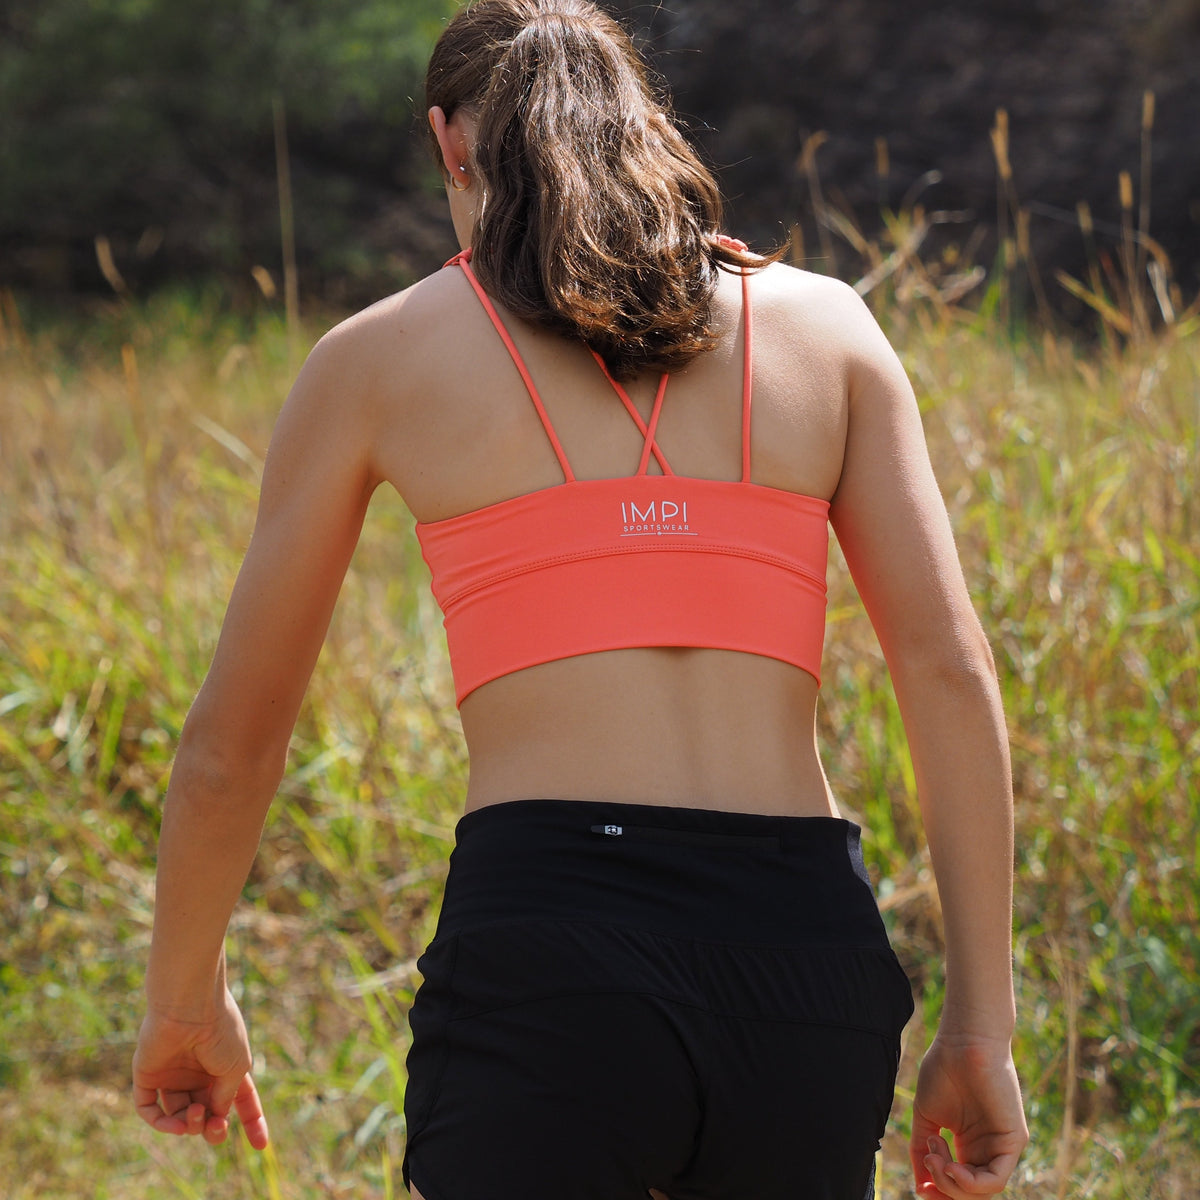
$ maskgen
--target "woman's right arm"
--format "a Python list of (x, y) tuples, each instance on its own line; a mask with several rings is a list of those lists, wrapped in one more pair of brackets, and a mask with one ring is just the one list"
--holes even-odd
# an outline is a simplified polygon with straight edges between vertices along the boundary
[(264, 820), (284, 768), (289, 739), (378, 475), (372, 457), (374, 423), (368, 359), (344, 328), (326, 337), (305, 364), (278, 419), (266, 460), (256, 526), (228, 607), (211, 668), (184, 724), (165, 803), (159, 847), (155, 917), (145, 983), (146, 1011), (133, 1064), (135, 1105), (143, 1120), (163, 1133), (201, 1135), (215, 1143), (227, 1137), (229, 1109), (236, 1108), (253, 1146), (265, 1147), (268, 1131), (250, 1072), (250, 1049), (240, 1012), (225, 984), (225, 929), (255, 856)]
[[(1010, 1047), (1015, 1018), (1011, 965), (1013, 825), (1011, 776), (1007, 738), (994, 662), (965, 585), (944, 503), (932, 472), (917, 404), (903, 368), (864, 304), (848, 289), (841, 289), (840, 327), (850, 359), (848, 429), (842, 474), (831, 504), (831, 522), (887, 659), (909, 744), (944, 920), (946, 951), (946, 997), (939, 1029), (921, 1067), (909, 1150), (920, 1195), (958, 1199), (1002, 1191), (1028, 1136)], [(954, 1134), (957, 1164), (940, 1136), (944, 1127)]]

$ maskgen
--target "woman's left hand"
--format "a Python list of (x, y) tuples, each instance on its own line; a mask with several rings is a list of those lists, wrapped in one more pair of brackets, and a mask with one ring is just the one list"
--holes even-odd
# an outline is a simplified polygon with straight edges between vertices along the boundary
[(156, 1131), (176, 1135), (200, 1135), (212, 1145), (221, 1144), (228, 1136), (230, 1110), (235, 1109), (251, 1146), (261, 1150), (268, 1144), (268, 1129), (251, 1073), (252, 1057), (242, 1016), (232, 996), (225, 990), (223, 1008), (208, 1022), (181, 1021), (151, 1010), (142, 1023), (133, 1063), (134, 1102), (139, 1116)]
[[(917, 1195), (928, 1200), (964, 1200), (1002, 1193), (1029, 1138), (1017, 1074), (1013, 1064), (1009, 1036), (990, 1038), (959, 1035), (940, 1029), (920, 1065), (914, 1108), (910, 1152)], [(942, 1134), (943, 1128), (951, 1131), (958, 1156), (957, 1162)]]

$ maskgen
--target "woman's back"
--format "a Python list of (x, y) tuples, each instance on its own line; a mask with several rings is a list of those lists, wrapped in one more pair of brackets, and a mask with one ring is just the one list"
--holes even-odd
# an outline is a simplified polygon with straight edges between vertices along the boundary
[[(471, 268), (445, 270), (337, 328), (310, 356), (280, 416), (264, 468), (258, 520), (206, 681), (182, 730), (164, 817), (146, 1019), (133, 1069), (139, 1113), (158, 1130), (224, 1139), (234, 1104), (255, 1147), (268, 1142), (242, 1019), (224, 982), (223, 936), (285, 762), (294, 721), (374, 488), (390, 481), (412, 509), (444, 612), (472, 773), (442, 909), (410, 1017), (404, 1177), (416, 1197), (691, 1196), (859, 1200), (870, 1192), (912, 997), (873, 899), (854, 824), (837, 818), (812, 737), (824, 619), (827, 520), (832, 525), (883, 646), (906, 727), (946, 925), (945, 1009), (917, 1085), (910, 1148), (919, 1191), (960, 1198), (1001, 1190), (1026, 1135), (1011, 1057), (1011, 788), (995, 669), (962, 577), (911, 388), (893, 352), (851, 288), (766, 262), (725, 238), (717, 185), (675, 128), (625, 32), (589, 0), (474, 0), (451, 19), (432, 56), (425, 86), (430, 124), (460, 247), (473, 246)], [(653, 454), (671, 477), (649, 479)]]
[[(461, 712), (472, 764), (468, 808), (530, 796), (594, 798), (817, 815), (835, 812), (812, 738), (818, 684), (810, 673), (771, 657), (696, 647), (646, 647), (587, 654), (545, 663), (491, 681), (465, 697)], [(561, 484), (564, 477), (533, 403), (495, 328), (461, 272), (448, 268), (358, 319), (352, 330), (364, 356), (388, 360), (375, 385), (377, 472), (395, 486), (423, 525)], [(829, 501), (840, 477), (847, 427), (848, 351), (842, 314), (859, 304), (840, 284), (778, 266), (753, 275), (751, 483)], [(721, 344), (670, 378), (654, 441), (680, 476), (731, 481), (741, 479), (744, 328), (740, 279), (723, 271), (713, 305)], [(587, 349), (500, 312), (533, 379), (577, 479), (633, 476), (645, 440)], [(659, 378), (645, 374), (626, 388), (644, 420), (649, 420)], [(687, 595), (678, 603), (703, 606), (706, 597)], [(553, 491), (546, 498), (547, 512), (555, 512)]]

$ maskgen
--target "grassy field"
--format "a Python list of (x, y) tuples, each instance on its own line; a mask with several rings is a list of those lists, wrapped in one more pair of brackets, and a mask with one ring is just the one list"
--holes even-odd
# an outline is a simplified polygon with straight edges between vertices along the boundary
[[(298, 341), (270, 311), (238, 316), (216, 290), (104, 307), (83, 317), (43, 316), (8, 296), (0, 304), (0, 914), (0, 1194), (7, 1200), (168, 1197), (388, 1197), (400, 1193), (406, 1009), (416, 982), (414, 960), (432, 928), (466, 770), (439, 628), (407, 515), (394, 497), (378, 495), (293, 741), (290, 766), (230, 937), (230, 962), (252, 1032), (275, 1146), (260, 1157), (236, 1139), (220, 1150), (155, 1137), (133, 1118), (126, 1087), (151, 918), (154, 841), (174, 741), (207, 665), (231, 583), (251, 528), (259, 469), (273, 419), (313, 327)], [(889, 329), (914, 379), (973, 595), (996, 650), (1012, 732), (1017, 798), (1018, 1052), (1034, 1138), (1009, 1195), (1184, 1200), (1200, 1175), (1200, 702), (1200, 345), (1196, 321), (1087, 349), (1050, 333), (1013, 336), (1002, 320), (900, 296), (887, 308)], [(881, 1196), (907, 1195), (903, 1142), (917, 1055), (930, 1034), (941, 991), (939, 915), (899, 721), (879, 652), (835, 553), (821, 720), (831, 781), (848, 815), (863, 822), (883, 908), (920, 1001), (909, 1029), (893, 1132), (883, 1150)]]

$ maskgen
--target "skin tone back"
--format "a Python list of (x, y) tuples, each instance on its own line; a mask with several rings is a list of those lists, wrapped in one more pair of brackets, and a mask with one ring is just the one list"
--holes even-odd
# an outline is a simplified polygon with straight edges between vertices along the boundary
[[(146, 984), (148, 1009), (134, 1063), (135, 1101), (141, 1117), (161, 1132), (224, 1140), (234, 1110), (256, 1148), (268, 1138), (241, 1017), (225, 986), (222, 941), (284, 766), (288, 740), (372, 494), (381, 483), (395, 487), (420, 522), (435, 521), (562, 482), (562, 475), (519, 376), (461, 271), (440, 272), (336, 327), (313, 350), (282, 409), (267, 458), (255, 532), (232, 596), (213, 664), (183, 729), (164, 812), (154, 938)], [(883, 647), (907, 729), (945, 921), (947, 994), (941, 1026), (921, 1068), (910, 1148), (919, 1194), (958, 1200), (1000, 1192), (1028, 1138), (1009, 1047), (1014, 1020), (1011, 974), (1011, 784), (1003, 719), (992, 657), (967, 593), (909, 381), (884, 336), (852, 288), (776, 264), (754, 275), (753, 482), (830, 500), (831, 521)], [(467, 809), (525, 797), (596, 799), (801, 815), (838, 815), (814, 742), (817, 681), (799, 669), (768, 658), (707, 649), (648, 648), (605, 652), (544, 664), (490, 682), (465, 698), (461, 712), (471, 763)], [(740, 478), (741, 282), (722, 271), (713, 307), (721, 345), (672, 377), (656, 439), (678, 474), (717, 479)], [(502, 312), (579, 479), (629, 475), (635, 470), (642, 440), (586, 349)], [(470, 176), (473, 124), (430, 112), (446, 166), (451, 213), (461, 247), (469, 245), (480, 191)], [(657, 379), (647, 374), (627, 387), (644, 418), (650, 411)]]

